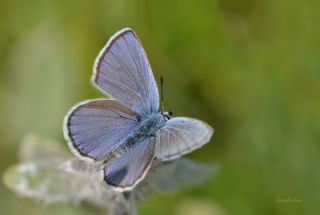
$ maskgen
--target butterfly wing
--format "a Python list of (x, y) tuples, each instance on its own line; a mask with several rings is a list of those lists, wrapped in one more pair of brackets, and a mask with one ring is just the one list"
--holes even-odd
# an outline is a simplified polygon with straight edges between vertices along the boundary
[(165, 126), (162, 127), (157, 134), (156, 147), (155, 153), (157, 158), (161, 160), (170, 160), (175, 159), (196, 149), (199, 148), (209, 141), (213, 133), (212, 127), (200, 120), (184, 117), (176, 117), (167, 121)]
[(94, 73), (92, 77), (92, 81), (95, 86), (103, 92), (118, 100), (129, 108), (141, 115), (147, 114), (153, 112), (157, 112), (159, 107), (159, 96), (156, 83), (152, 73), (152, 71), (145, 52), (139, 40), (134, 32), (130, 29), (126, 28), (118, 32), (109, 40), (96, 59), (94, 67)]
[(151, 164), (154, 157), (154, 150), (155, 138), (147, 138), (139, 141), (134, 144), (130, 150), (125, 153), (120, 157), (118, 159), (114, 160), (107, 164), (104, 168), (104, 179), (106, 183), (112, 186), (121, 191), (130, 190), (145, 177), (145, 175)]
[(96, 100), (91, 100), (83, 102), (73, 107), (66, 116), (64, 122), (64, 135), (72, 152), (74, 152), (79, 158), (90, 160), (101, 160), (115, 147), (120, 144), (122, 140), (126, 138), (138, 125), (137, 115), (135, 113), (119, 102), (115, 100), (101, 99)]

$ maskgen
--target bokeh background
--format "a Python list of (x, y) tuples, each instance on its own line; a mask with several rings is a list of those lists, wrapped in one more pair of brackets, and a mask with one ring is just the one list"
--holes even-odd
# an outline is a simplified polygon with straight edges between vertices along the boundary
[[(295, 0), (228, 0), (198, 1), (194, 0), (160, 1), (135, 0), (129, 1), (41, 0), (0, 0), (0, 175), (9, 166), (18, 162), (18, 147), (24, 135), (30, 132), (52, 137), (64, 143), (62, 131), (62, 121), (65, 114), (72, 105), (84, 99), (103, 97), (89, 83), (94, 59), (109, 37), (122, 27), (131, 27), (137, 32), (145, 48), (157, 80), (163, 75), (165, 82), (165, 106), (176, 114), (199, 118), (211, 124), (216, 130), (211, 143), (188, 156), (196, 160), (218, 164), (220, 168), (215, 177), (200, 186), (186, 188), (171, 196), (155, 194), (145, 200), (139, 207), (139, 214), (278, 214), (320, 214), (320, 27), (320, 1), (314, 0), (303, 1)], [(79, 206), (59, 204), (47, 206), (33, 200), (18, 197), (0, 183), (0, 206), (2, 214), (103, 214), (100, 210), (87, 204)]]

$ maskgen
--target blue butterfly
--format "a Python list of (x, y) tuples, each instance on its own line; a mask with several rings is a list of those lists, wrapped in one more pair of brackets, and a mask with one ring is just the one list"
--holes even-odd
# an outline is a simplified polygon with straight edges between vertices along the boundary
[(145, 52), (138, 38), (132, 29), (125, 28), (117, 33), (111, 38), (100, 52), (94, 63), (92, 82), (94, 86), (113, 99), (95, 99), (82, 102), (74, 106), (64, 118), (64, 135), (72, 152), (81, 159), (93, 161), (101, 164), (104, 179), (106, 183), (121, 191), (130, 190), (143, 179), (155, 158), (165, 161), (175, 159), (200, 147), (209, 141), (213, 133), (212, 127), (200, 120), (184, 117), (172, 117), (169, 112), (159, 112), (159, 95), (153, 74)]

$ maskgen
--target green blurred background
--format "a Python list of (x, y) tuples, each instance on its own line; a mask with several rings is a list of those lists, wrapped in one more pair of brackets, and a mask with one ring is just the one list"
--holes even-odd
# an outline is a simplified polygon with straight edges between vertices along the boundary
[[(174, 111), (175, 115), (184, 115), (202, 119), (215, 127), (215, 133), (211, 142), (188, 157), (196, 160), (219, 164), (220, 168), (215, 177), (203, 185), (184, 189), (171, 196), (156, 194), (149, 197), (139, 206), (139, 214), (291, 214), (320, 214), (320, 40), (320, 1), (278, 0), (231, 0), (199, 1), (194, 0), (158, 1), (137, 0), (133, 1), (35, 0), (0, 0), (0, 168), (1, 175), (8, 166), (18, 162), (18, 147), (24, 135), (31, 132), (55, 138), (64, 144), (62, 132), (62, 121), (65, 114), (72, 105), (84, 99), (102, 97), (89, 83), (94, 59), (108, 38), (123, 27), (131, 27), (137, 32), (145, 48), (157, 80), (162, 75), (165, 80), (165, 106)], [(19, 198), (0, 183), (0, 214), (102, 214), (100, 210), (86, 204), (79, 206), (58, 204), (47, 206), (29, 199)], [(280, 201), (293, 198), (298, 201)]]

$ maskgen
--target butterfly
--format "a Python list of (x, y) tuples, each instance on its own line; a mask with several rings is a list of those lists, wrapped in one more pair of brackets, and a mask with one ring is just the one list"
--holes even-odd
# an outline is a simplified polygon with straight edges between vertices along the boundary
[(101, 163), (101, 169), (105, 182), (112, 187), (121, 191), (131, 190), (144, 178), (154, 159), (165, 161), (173, 160), (202, 146), (209, 141), (213, 133), (212, 127), (201, 120), (184, 117), (172, 117), (171, 113), (159, 110), (159, 95), (156, 82), (153, 75), (152, 70), (140, 41), (133, 30), (126, 28), (113, 35), (96, 58), (91, 79), (92, 84), (112, 99), (97, 99), (89, 100), (79, 103), (72, 107), (65, 117), (63, 126), (65, 138), (71, 151), (81, 159)]

